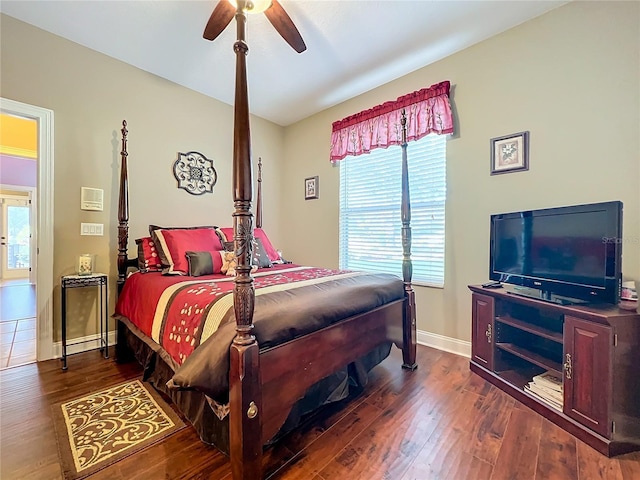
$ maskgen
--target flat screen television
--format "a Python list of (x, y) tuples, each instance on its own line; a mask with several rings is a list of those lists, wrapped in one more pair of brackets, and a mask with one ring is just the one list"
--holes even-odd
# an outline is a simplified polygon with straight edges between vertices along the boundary
[(622, 201), (607, 202), (491, 215), (490, 252), (490, 279), (497, 281), (539, 290), (540, 298), (561, 303), (618, 303), (621, 275)]

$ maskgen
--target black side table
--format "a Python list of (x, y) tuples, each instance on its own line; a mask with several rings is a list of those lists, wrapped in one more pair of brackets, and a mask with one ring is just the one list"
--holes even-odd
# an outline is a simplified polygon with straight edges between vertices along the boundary
[(108, 275), (100, 273), (95, 273), (88, 275), (67, 275), (62, 277), (61, 282), (62, 306), (62, 354), (63, 370), (67, 370), (67, 323), (66, 314), (67, 292), (67, 288), (77, 288), (99, 286), (99, 293), (100, 331), (100, 351), (104, 353), (104, 358), (109, 358), (108, 353)]

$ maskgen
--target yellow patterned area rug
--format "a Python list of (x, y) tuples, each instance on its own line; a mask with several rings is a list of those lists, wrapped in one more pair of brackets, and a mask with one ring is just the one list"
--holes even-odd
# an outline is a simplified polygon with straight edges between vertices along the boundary
[(139, 380), (135, 380), (67, 402), (53, 406), (53, 416), (64, 478), (68, 480), (78, 480), (86, 477), (165, 438), (186, 426), (173, 410), (152, 387), (144, 384)]

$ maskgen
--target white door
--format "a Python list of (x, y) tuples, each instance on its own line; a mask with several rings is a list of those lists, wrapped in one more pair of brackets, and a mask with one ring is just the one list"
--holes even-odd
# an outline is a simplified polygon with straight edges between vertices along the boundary
[(32, 236), (31, 225), (30, 203), (28, 199), (18, 199), (0, 194), (2, 225), (1, 230), (0, 249), (1, 255), (2, 279), (29, 278), (31, 259), (31, 240)]

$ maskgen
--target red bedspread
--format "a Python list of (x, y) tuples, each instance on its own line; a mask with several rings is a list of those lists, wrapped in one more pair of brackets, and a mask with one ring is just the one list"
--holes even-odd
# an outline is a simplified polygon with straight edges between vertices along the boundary
[[(116, 306), (116, 314), (126, 317), (146, 335), (162, 346), (178, 365), (182, 365), (195, 348), (216, 332), (221, 325), (235, 320), (233, 309), (233, 299), (234, 277), (219, 275), (210, 275), (196, 278), (186, 277), (164, 276), (158, 273), (141, 273), (137, 272), (128, 277)], [(280, 265), (254, 274), (254, 284), (257, 296), (275, 291), (282, 291), (323, 282), (335, 277), (344, 278), (361, 274), (351, 272), (293, 265)]]
[[(234, 278), (218, 275), (194, 278), (186, 277), (163, 276), (158, 273), (135, 273), (128, 278), (118, 300), (115, 317), (135, 329), (134, 334), (149, 344), (158, 344), (157, 352), (174, 371), (174, 375), (167, 385), (170, 389), (196, 389), (222, 405), (228, 401), (229, 363), (229, 348), (236, 333), (233, 299)], [(253, 321), (255, 335), (261, 350), (268, 349), (332, 325), (343, 320), (404, 299), (404, 287), (401, 279), (393, 275), (343, 271), (291, 265), (282, 265), (272, 268), (259, 270), (254, 276), (256, 291)]]

